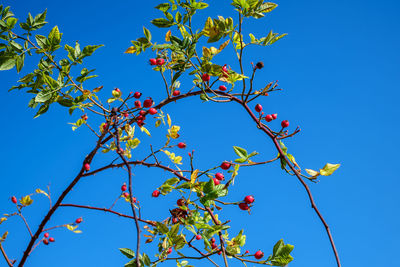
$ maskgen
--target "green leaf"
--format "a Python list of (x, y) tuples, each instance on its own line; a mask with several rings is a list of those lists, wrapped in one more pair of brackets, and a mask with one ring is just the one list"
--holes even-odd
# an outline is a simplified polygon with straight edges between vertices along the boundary
[(206, 194), (208, 194), (215, 190), (215, 185), (213, 179), (209, 178), (211, 179), (207, 182), (205, 184), (203, 188), (203, 192)]
[(146, 28), (143, 26), (143, 30), (146, 38), (148, 41), (149, 42), (150, 42), (152, 37), (150, 31)]
[(170, 231), (169, 230), (168, 228), (165, 224), (158, 222), (156, 222), (157, 226), (157, 228), (161, 233), (166, 234)]
[(11, 56), (3, 55), (0, 52), (0, 71), (3, 70), (7, 70), (11, 69), (15, 66), (16, 62), (15, 58)]
[(38, 111), (35, 115), (34, 118), (36, 118), (43, 114), (47, 112), (49, 108), (49, 105), (48, 104), (44, 104), (42, 105), (41, 105)]
[(328, 163), (321, 169), (320, 170), (320, 174), (324, 176), (328, 176), (330, 175), (340, 167), (340, 164), (332, 164)]
[(43, 90), (41, 91), (37, 94), (35, 98), (35, 102), (42, 103), (43, 103), (49, 100), (50, 99), (51, 99), (53, 91), (49, 90)]
[(82, 52), (82, 55), (85, 57), (90, 56), (99, 48), (105, 46), (103, 45), (87, 45), (89, 46), (85, 46)]
[(248, 154), (246, 150), (240, 147), (234, 146), (233, 147), (233, 148), (235, 152), (239, 157), (243, 158), (247, 158), (248, 156)]
[(57, 45), (61, 42), (61, 38), (62, 34), (59, 31), (58, 27), (56, 25), (50, 32), (48, 36), (48, 40), (49, 40), (51, 44), (56, 45)]
[(47, 42), (46, 44), (47, 38), (45, 36), (39, 35), (35, 35), (35, 38), (37, 43), (40, 48), (45, 49), (47, 46)]
[(167, 12), (169, 10), (170, 6), (170, 4), (168, 3), (162, 3), (158, 5), (154, 8), (158, 9), (163, 12)]
[(135, 252), (128, 248), (119, 248), (120, 252), (127, 257), (130, 258), (130, 259), (135, 257)]
[(158, 18), (151, 21), (151, 23), (157, 27), (162, 28), (166, 28), (171, 27), (174, 23), (170, 21), (163, 18)]

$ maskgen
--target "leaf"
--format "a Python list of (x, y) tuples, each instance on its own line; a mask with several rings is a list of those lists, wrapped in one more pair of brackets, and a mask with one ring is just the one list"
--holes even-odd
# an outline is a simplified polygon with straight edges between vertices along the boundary
[(174, 23), (166, 19), (162, 18), (158, 18), (151, 21), (151, 23), (157, 27), (162, 28), (166, 28), (171, 27)]
[(7, 70), (11, 69), (15, 66), (16, 62), (14, 58), (10, 56), (8, 56), (0, 55), (0, 71), (3, 70)]
[[(90, 56), (99, 48), (105, 46), (103, 45), (87, 45), (89, 46), (85, 46), (82, 52), (82, 55), (85, 57)], [(76, 52), (76, 49), (75, 50)]]
[(235, 152), (239, 157), (243, 158), (247, 158), (248, 156), (248, 154), (246, 150), (240, 147), (234, 146), (233, 147), (233, 148)]
[(203, 188), (203, 192), (206, 194), (208, 194), (215, 190), (215, 185), (213, 179), (209, 178), (211, 179), (207, 182), (205, 184)]
[(52, 95), (52, 91), (45, 91), (43, 90), (41, 91), (37, 94), (35, 98), (35, 102), (42, 103), (43, 103), (49, 100), (50, 98), (51, 100)]
[(317, 178), (318, 175), (319, 177), (320, 173), (314, 170), (310, 169), (305, 169), (305, 170), (308, 174), (312, 176), (311, 179), (313, 179)]
[(194, 184), (197, 178), (199, 170), (197, 168), (196, 171), (195, 169), (191, 175), (190, 182), (192, 184)]
[(165, 224), (158, 222), (156, 222), (157, 226), (157, 228), (161, 233), (166, 234), (170, 231), (169, 230), (168, 228)]
[(62, 34), (59, 31), (58, 27), (56, 25), (50, 32), (48, 36), (49, 41), (53, 44), (56, 45), (57, 45), (61, 42), (61, 38)]
[(21, 198), (20, 203), (24, 206), (28, 206), (32, 204), (33, 202), (33, 201), (30, 196), (31, 195), (27, 195), (27, 196)]
[(324, 176), (328, 176), (330, 175), (340, 167), (340, 164), (332, 164), (328, 163), (321, 169), (320, 170), (320, 174)]
[(44, 191), (38, 188), (37, 190), (36, 188), (35, 192), (38, 194), (43, 194), (47, 196), (48, 197), (49, 197), (47, 193)]
[(135, 252), (128, 248), (119, 248), (120, 252), (124, 255), (130, 259), (135, 257)]

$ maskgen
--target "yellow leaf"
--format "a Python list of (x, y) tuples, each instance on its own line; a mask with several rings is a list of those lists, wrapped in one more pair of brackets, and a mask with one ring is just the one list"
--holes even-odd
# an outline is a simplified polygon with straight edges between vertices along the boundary
[(168, 42), (170, 41), (171, 31), (170, 29), (166, 34), (165, 37), (165, 41)]
[(0, 224), (7, 220), (7, 218), (3, 217), (1, 218), (0, 219)]
[(35, 192), (39, 194), (43, 194), (47, 196), (48, 198), (48, 194), (44, 191), (40, 189), (36, 189)]
[(202, 48), (203, 57), (206, 58), (210, 58), (211, 56), (211, 50), (209, 48), (205, 47)]
[(182, 163), (181, 160), (182, 162), (182, 157), (180, 156), (176, 156), (173, 160), (174, 163), (177, 164), (182, 164)]
[(211, 54), (214, 55), (218, 54), (219, 52), (219, 50), (218, 49), (214, 47), (210, 47)]
[(219, 52), (220, 52), (229, 44), (230, 40), (229, 38), (228, 40), (221, 44), (219, 48)]
[(21, 197), (20, 203), (25, 206), (28, 206), (32, 204), (33, 202), (33, 201), (30, 196), (31, 195), (28, 195), (26, 196), (22, 198)]
[(321, 169), (320, 170), (320, 174), (324, 176), (328, 176), (330, 175), (340, 167), (340, 164), (332, 164), (328, 163)]
[(80, 230), (77, 230), (73, 231), (73, 232), (78, 234), (83, 232)]
[(316, 179), (316, 177), (320, 175), (320, 173), (314, 170), (310, 169), (305, 169), (305, 170), (308, 174), (312, 176), (311, 179)]
[(144, 132), (149, 136), (151, 136), (150, 132), (144, 127), (140, 127), (141, 131)]
[(75, 226), (68, 224), (67, 223), (66, 227), (68, 230), (73, 231), (79, 226), (77, 225)]
[(136, 52), (137, 51), (135, 47), (133, 46), (132, 46), (128, 48), (124, 53), (132, 54)]
[(168, 130), (169, 134), (172, 139), (177, 139), (179, 136), (178, 131), (180, 130), (180, 126), (177, 126), (175, 125), (173, 126)]
[(191, 184), (194, 184), (196, 179), (197, 179), (198, 174), (199, 170), (197, 168), (196, 171), (195, 169), (191, 175), (191, 182), (190, 180)]
[(171, 122), (172, 124), (171, 119), (169, 115), (168, 113), (167, 115), (167, 121), (170, 128), (171, 126)]

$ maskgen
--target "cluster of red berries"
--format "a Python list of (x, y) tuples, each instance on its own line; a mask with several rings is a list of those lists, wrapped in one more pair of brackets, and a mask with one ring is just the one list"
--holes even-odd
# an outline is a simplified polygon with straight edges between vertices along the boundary
[(213, 179), (215, 185), (216, 185), (220, 184), (221, 183), (219, 182), (224, 180), (224, 175), (221, 173), (216, 173), (214, 178)]
[(272, 121), (273, 120), (277, 119), (277, 114), (269, 114), (265, 116), (265, 120), (268, 122)]
[(254, 196), (250, 195), (249, 195), (244, 198), (243, 202), (239, 203), (239, 205), (238, 205), (241, 210), (248, 210), (251, 206), (251, 205), (255, 200)]
[[(149, 97), (143, 101), (143, 107), (145, 108), (149, 108), (148, 112), (150, 115), (154, 115), (158, 113), (157, 109), (152, 107), (154, 104), (154, 102), (151, 97)], [(136, 121), (139, 127), (141, 127), (145, 124), (144, 121), (146, 118), (146, 112), (145, 110), (141, 110), (140, 109), (139, 114), (136, 118)], [(140, 100), (136, 100), (134, 103), (135, 108), (142, 108), (142, 103)], [(139, 99), (142, 95), (143, 94), (139, 92), (135, 92), (133, 95), (134, 98)]]
[(162, 58), (151, 58), (149, 61), (150, 65), (156, 65), (161, 66), (165, 64), (165, 60)]
[[(268, 122), (272, 121), (273, 120), (277, 119), (277, 114), (269, 114), (265, 116), (265, 120)], [(282, 128), (285, 128), (289, 126), (289, 121), (287, 120), (283, 120), (281, 123)], [(262, 105), (258, 104), (255, 107), (255, 111), (259, 113), (261, 112), (263, 108)]]
[(55, 242), (55, 239), (52, 237), (49, 238), (49, 233), (45, 233), (44, 236), (43, 242), (45, 245), (49, 245), (49, 242)]

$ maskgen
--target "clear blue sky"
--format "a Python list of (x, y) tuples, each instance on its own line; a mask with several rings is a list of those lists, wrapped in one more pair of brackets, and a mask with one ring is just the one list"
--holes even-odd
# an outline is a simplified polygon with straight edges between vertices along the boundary
[[(302, 132), (286, 144), (303, 168), (319, 169), (327, 162), (343, 164), (333, 176), (322, 178), (320, 184), (310, 184), (321, 211), (330, 225), (344, 266), (397, 266), (399, 261), (394, 256), (399, 238), (399, 189), (398, 158), (400, 56), (399, 13), (400, 3), (394, 0), (310, 1), (278, 1), (279, 7), (262, 20), (246, 24), (245, 29), (259, 36), (271, 30), (289, 35), (269, 48), (250, 48), (244, 63), (262, 60), (266, 65), (258, 79), (259, 87), (265, 81), (278, 80), (284, 91), (261, 100), (266, 112), (277, 113), (280, 119), (289, 119), (292, 128), (300, 124)], [(30, 97), (22, 92), (6, 92), (20, 76), (14, 71), (0, 72), (2, 108), (2, 174), (0, 190), (0, 211), (9, 214), (14, 210), (8, 197), (28, 194), (51, 183), (52, 196), (57, 197), (78, 171), (83, 158), (94, 146), (94, 139), (85, 128), (73, 133), (67, 123), (77, 120), (78, 113), (70, 117), (62, 107), (55, 107), (45, 116), (33, 120), (34, 112), (27, 107)], [(6, 1), (1, 3), (11, 5), (17, 17), (24, 19), (27, 13), (37, 14), (47, 8), (49, 26), (58, 25), (66, 43), (72, 44), (78, 39), (82, 45), (105, 44), (87, 62), (87, 67), (94, 68), (99, 76), (90, 86), (104, 85), (106, 97), (112, 88), (117, 87), (126, 92), (139, 90), (158, 101), (162, 99), (164, 92), (160, 78), (147, 65), (147, 59), (153, 55), (150, 51), (139, 57), (122, 53), (142, 32), (142, 24), (151, 29), (154, 38), (163, 38), (163, 33), (150, 25), (149, 20), (161, 15), (153, 7), (161, 1), (76, 1)], [(283, 173), (278, 164), (243, 169), (226, 200), (237, 201), (247, 194), (253, 194), (257, 200), (250, 216), (236, 208), (227, 208), (224, 217), (232, 220), (232, 234), (246, 226), (247, 249), (253, 252), (259, 248), (270, 254), (274, 243), (281, 238), (294, 246), (292, 267), (323, 267), (335, 266), (334, 258), (324, 229), (311, 208), (305, 192), (296, 179)], [(234, 158), (232, 146), (236, 145), (260, 152), (259, 161), (273, 158), (276, 154), (269, 140), (255, 128), (247, 115), (233, 104), (200, 103), (198, 97), (164, 108), (182, 128), (182, 140), (187, 142), (189, 150), (196, 149), (197, 167), (206, 168)], [(127, 220), (93, 211), (65, 208), (56, 212), (48, 226), (72, 221), (81, 215), (84, 219), (79, 236), (61, 228), (52, 233), (57, 242), (47, 247), (40, 246), (31, 256), (26, 266), (122, 266), (126, 259), (118, 251), (119, 246), (134, 248), (135, 233), (133, 224)], [(115, 171), (82, 180), (65, 201), (102, 207), (109, 205), (118, 194), (120, 185), (126, 179), (123, 172)], [(135, 168), (137, 195), (143, 206), (143, 217), (165, 219), (176, 200), (176, 195), (152, 200), (150, 194), (169, 174), (159, 171)], [(0, 231), (10, 230), (5, 246), (10, 257), (19, 259), (28, 241), (28, 236), (20, 220), (14, 218), (0, 226)], [(218, 15), (228, 16), (232, 14), (228, 0), (211, 1), (210, 9), (199, 12), (198, 19)], [(43, 197), (37, 196), (33, 208), (26, 209), (28, 220), (33, 227), (43, 218), (48, 204)], [(217, 63), (227, 63), (236, 68), (233, 55), (228, 53), (216, 58)], [(158, 143), (164, 132), (160, 132), (144, 142)], [(120, 202), (117, 209), (130, 213), (126, 203)], [(144, 251), (151, 255), (154, 246), (143, 245)], [(28, 60), (25, 68), (32, 70), (35, 60)], [(98, 158), (93, 163), (94, 167), (106, 163)], [(192, 262), (196, 266), (208, 266), (206, 262)], [(188, 89), (190, 82), (182, 85), (182, 92)], [(230, 266), (240, 266), (239, 262), (232, 262)], [(137, 152), (138, 157), (148, 152)], [(0, 266), (6, 266), (1, 258)]]

